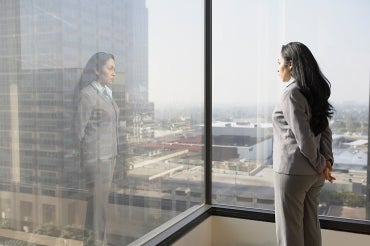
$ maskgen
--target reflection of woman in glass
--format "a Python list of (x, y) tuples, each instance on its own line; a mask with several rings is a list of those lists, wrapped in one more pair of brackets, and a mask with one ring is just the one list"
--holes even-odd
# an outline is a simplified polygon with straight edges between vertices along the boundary
[[(118, 137), (118, 124), (119, 110), (117, 105), (112, 97), (111, 85), (115, 77), (115, 60), (113, 55), (102, 52), (98, 52), (89, 59), (78, 84), (78, 88), (77, 110), (75, 115), (74, 126), (75, 132), (80, 144), (80, 152), (82, 176), (82, 180), (84, 187), (88, 192), (87, 202), (87, 210), (85, 224), (85, 231), (89, 233), (93, 232), (93, 237), (96, 243), (105, 241), (105, 232), (108, 204), (108, 199), (117, 155)], [(85, 234), (85, 244), (87, 236)]]
[(324, 184), (325, 179), (331, 182), (336, 179), (331, 175), (333, 161), (332, 144), (332, 134), (327, 119), (333, 115), (333, 107), (328, 101), (331, 92), (329, 82), (322, 73), (314, 57), (308, 48), (301, 43), (293, 42), (282, 46), (279, 62), (279, 67), (278, 71), (282, 81), (286, 83), (282, 96), (272, 115), (274, 135), (273, 157), (274, 161), (273, 166), (274, 172), (276, 229), (278, 245), (321, 245), (321, 238), (320, 225), (318, 217), (319, 193)]

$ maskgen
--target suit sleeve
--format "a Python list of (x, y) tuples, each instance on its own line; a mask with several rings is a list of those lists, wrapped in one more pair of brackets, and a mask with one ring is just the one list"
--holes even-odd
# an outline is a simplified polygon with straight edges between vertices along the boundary
[(334, 162), (334, 160), (332, 150), (332, 132), (329, 126), (327, 126), (327, 128), (321, 133), (320, 146), (320, 151), (323, 156), (333, 164)]
[(93, 104), (91, 98), (88, 94), (84, 93), (81, 93), (78, 104), (76, 117), (74, 122), (75, 126), (75, 131), (77, 139), (78, 137), (79, 142), (81, 142), (85, 135), (85, 130), (91, 116), (93, 108)]
[(289, 91), (284, 95), (283, 100), (283, 113), (288, 125), (294, 136), (299, 149), (302, 155), (306, 157), (311, 165), (318, 173), (322, 173), (325, 167), (325, 158), (320, 152), (318, 147), (316, 143), (315, 137), (310, 127), (310, 121), (308, 113), (309, 107), (306, 99), (302, 93), (298, 89), (294, 89)]

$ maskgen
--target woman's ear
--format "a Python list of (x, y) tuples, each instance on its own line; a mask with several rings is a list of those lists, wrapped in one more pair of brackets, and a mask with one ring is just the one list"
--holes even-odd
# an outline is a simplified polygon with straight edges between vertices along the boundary
[(293, 66), (293, 65), (292, 61), (289, 61), (288, 64), (289, 69), (292, 70)]

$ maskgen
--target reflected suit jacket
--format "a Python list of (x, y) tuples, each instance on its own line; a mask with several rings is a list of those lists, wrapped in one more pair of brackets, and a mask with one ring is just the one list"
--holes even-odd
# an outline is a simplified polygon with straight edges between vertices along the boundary
[(96, 163), (99, 160), (105, 160), (115, 158), (117, 155), (118, 141), (118, 128), (119, 108), (113, 99), (105, 95), (96, 89), (90, 84), (81, 90), (79, 98), (77, 113), (75, 121), (75, 126), (76, 136), (78, 139), (80, 146), (80, 156), (82, 165), (87, 165)]
[(326, 166), (326, 160), (330, 160), (333, 164), (332, 143), (332, 133), (329, 126), (320, 134), (315, 137), (310, 126), (311, 112), (310, 107), (305, 97), (300, 91), (295, 81), (287, 86), (283, 92), (280, 100), (273, 112), (272, 119), (274, 133), (273, 152), (273, 168), (275, 172), (294, 175), (310, 175), (321, 174)]

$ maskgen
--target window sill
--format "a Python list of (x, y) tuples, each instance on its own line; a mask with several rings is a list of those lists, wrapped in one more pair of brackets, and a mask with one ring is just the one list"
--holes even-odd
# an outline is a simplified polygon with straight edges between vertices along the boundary
[[(274, 223), (275, 220), (273, 211), (260, 209), (246, 208), (237, 207), (222, 205), (203, 205), (192, 210), (180, 217), (177, 217), (131, 244), (129, 245), (137, 245), (137, 244), (149, 246), (150, 245), (170, 245), (179, 239), (209, 217), (212, 216), (220, 216), (250, 220), (262, 221), (267, 222)], [(370, 235), (370, 221), (355, 220), (349, 219), (320, 216), (321, 229), (323, 229), (346, 232)]]

